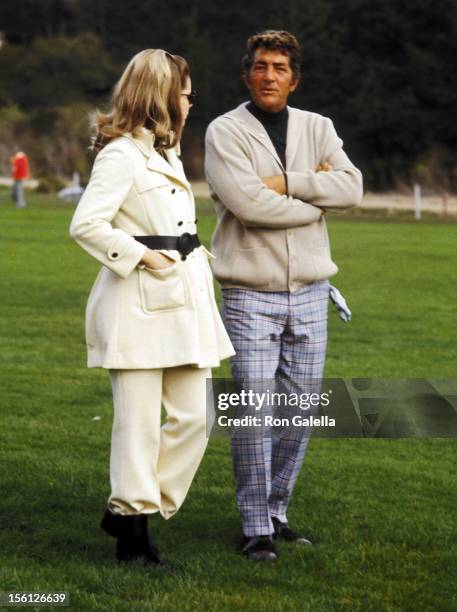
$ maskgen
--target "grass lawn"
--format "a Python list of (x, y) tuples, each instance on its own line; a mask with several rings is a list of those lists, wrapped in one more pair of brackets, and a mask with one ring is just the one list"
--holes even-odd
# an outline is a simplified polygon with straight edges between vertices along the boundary
[[(455, 439), (405, 440), (312, 440), (289, 512), (290, 524), (299, 526), (316, 544), (308, 549), (279, 545), (280, 558), (276, 564), (256, 564), (241, 557), (235, 550), (240, 533), (228, 439), (213, 438), (183, 509), (168, 523), (154, 516), (149, 523), (156, 542), (177, 570), (146, 569), (140, 563), (121, 567), (114, 561), (114, 542), (97, 527), (109, 493), (108, 470), (111, 417), (111, 392), (105, 370), (87, 370), (82, 318), (88, 293), (99, 266), (67, 237), (72, 210), (47, 196), (30, 195), (28, 210), (14, 210), (4, 190), (0, 192), (0, 245), (2, 266), (0, 312), (1, 384), (1, 412), (0, 591), (69, 591), (72, 610), (139, 610), (358, 611), (457, 611), (457, 463)], [(341, 269), (334, 282), (347, 297), (354, 314), (351, 325), (343, 325), (332, 308), (329, 318), (328, 377), (456, 378), (456, 224), (371, 221), (338, 216), (328, 218), (334, 256)], [(206, 202), (199, 210), (201, 236), (207, 243), (215, 220)], [(229, 375), (225, 363), (213, 375)]]

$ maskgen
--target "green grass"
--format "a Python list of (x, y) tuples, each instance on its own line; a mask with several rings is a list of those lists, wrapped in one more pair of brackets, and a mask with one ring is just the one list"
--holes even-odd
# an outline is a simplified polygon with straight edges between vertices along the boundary
[[(457, 493), (455, 440), (312, 440), (290, 509), (290, 522), (302, 528), (316, 544), (309, 549), (281, 545), (278, 563), (259, 566), (241, 557), (235, 549), (240, 533), (228, 439), (212, 439), (184, 507), (170, 522), (153, 516), (150, 529), (167, 558), (177, 566), (174, 575), (163, 569), (147, 570), (140, 564), (119, 567), (114, 560), (114, 542), (97, 527), (109, 492), (108, 470), (111, 410), (111, 395), (106, 371), (87, 370), (83, 328), (84, 306), (99, 265), (75, 245), (67, 236), (72, 207), (63, 207), (47, 196), (30, 196), (28, 210), (14, 210), (0, 190), (0, 241), (2, 276), (0, 308), (1, 390), (1, 415), (0, 590), (70, 591), (72, 610), (200, 610), (407, 611), (457, 611)], [(330, 311), (327, 376), (456, 378), (456, 319), (455, 224), (394, 223), (337, 217), (328, 219), (334, 256), (341, 269), (334, 282), (346, 295), (355, 315), (350, 325), (342, 324), (334, 311)], [(215, 220), (204, 202), (199, 211), (200, 233), (207, 243)], [(225, 376), (229, 371), (226, 363), (214, 375)]]

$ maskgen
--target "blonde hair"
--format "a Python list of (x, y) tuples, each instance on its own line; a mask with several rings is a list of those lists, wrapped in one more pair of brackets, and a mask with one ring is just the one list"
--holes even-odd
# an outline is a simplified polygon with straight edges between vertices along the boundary
[(180, 140), (183, 127), (183, 119), (180, 101), (181, 92), (189, 76), (189, 68), (187, 62), (180, 56), (172, 55), (161, 49), (147, 49), (138, 53), (131, 59), (113, 90), (111, 101), (111, 110), (106, 113), (96, 112), (94, 119), (95, 134), (91, 148), (98, 151), (115, 138), (127, 132), (136, 135), (139, 129), (144, 126), (155, 134), (155, 148), (162, 149), (174, 147)]

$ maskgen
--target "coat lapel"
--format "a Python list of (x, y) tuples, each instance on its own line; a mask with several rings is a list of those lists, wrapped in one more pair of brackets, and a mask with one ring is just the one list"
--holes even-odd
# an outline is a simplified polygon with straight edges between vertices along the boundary
[(299, 140), (299, 127), (298, 114), (295, 108), (288, 107), (288, 119), (287, 134), (286, 157), (286, 169), (284, 169), (281, 161), (264, 127), (246, 108), (247, 103), (243, 103), (233, 111), (226, 115), (242, 123), (244, 128), (261, 143), (276, 160), (283, 171), (291, 168), (298, 148)]
[(167, 160), (165, 158), (154, 150), (147, 162), (147, 168), (151, 170), (159, 172), (181, 183), (188, 189), (190, 189), (190, 185), (185, 176), (178, 158), (175, 151), (170, 149), (166, 151)]
[(287, 169), (292, 169), (294, 160), (298, 147), (299, 141), (299, 122), (298, 113), (295, 108), (288, 107), (289, 112), (288, 119), (287, 134), (286, 157), (286, 163)]
[(243, 128), (245, 129), (262, 144), (265, 148), (275, 159), (281, 168), (283, 169), (282, 163), (271, 140), (261, 122), (248, 111), (246, 107), (247, 103), (243, 103), (233, 111), (227, 114), (227, 116), (243, 124)]
[(137, 147), (147, 158), (147, 168), (160, 173), (181, 183), (187, 190), (191, 190), (190, 185), (186, 178), (176, 151), (173, 149), (168, 149), (165, 151), (166, 159), (155, 150), (154, 145), (154, 135), (148, 130), (141, 128), (137, 135), (133, 136), (130, 132), (123, 135), (133, 142)]

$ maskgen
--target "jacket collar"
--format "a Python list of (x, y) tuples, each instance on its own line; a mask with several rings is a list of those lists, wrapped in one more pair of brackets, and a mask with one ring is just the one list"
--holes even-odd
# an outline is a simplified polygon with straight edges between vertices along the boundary
[[(285, 170), (273, 144), (261, 122), (246, 108), (249, 102), (244, 102), (233, 110), (224, 115), (228, 118), (233, 119), (245, 129), (263, 145), (277, 161), (283, 171)], [(288, 106), (287, 146), (286, 147), (286, 163), (288, 170), (291, 166), (298, 146), (298, 129), (299, 125), (298, 118), (299, 111), (292, 107)]]
[(174, 148), (165, 150), (166, 159), (161, 155), (157, 151), (154, 147), (155, 135), (150, 131), (143, 127), (136, 131), (134, 136), (132, 133), (125, 133), (124, 136), (133, 142), (144, 155), (147, 159), (147, 168), (151, 170), (159, 172), (167, 176), (172, 178), (181, 183), (189, 190), (190, 185), (186, 178), (180, 161), (178, 157), (180, 150), (179, 144)]

